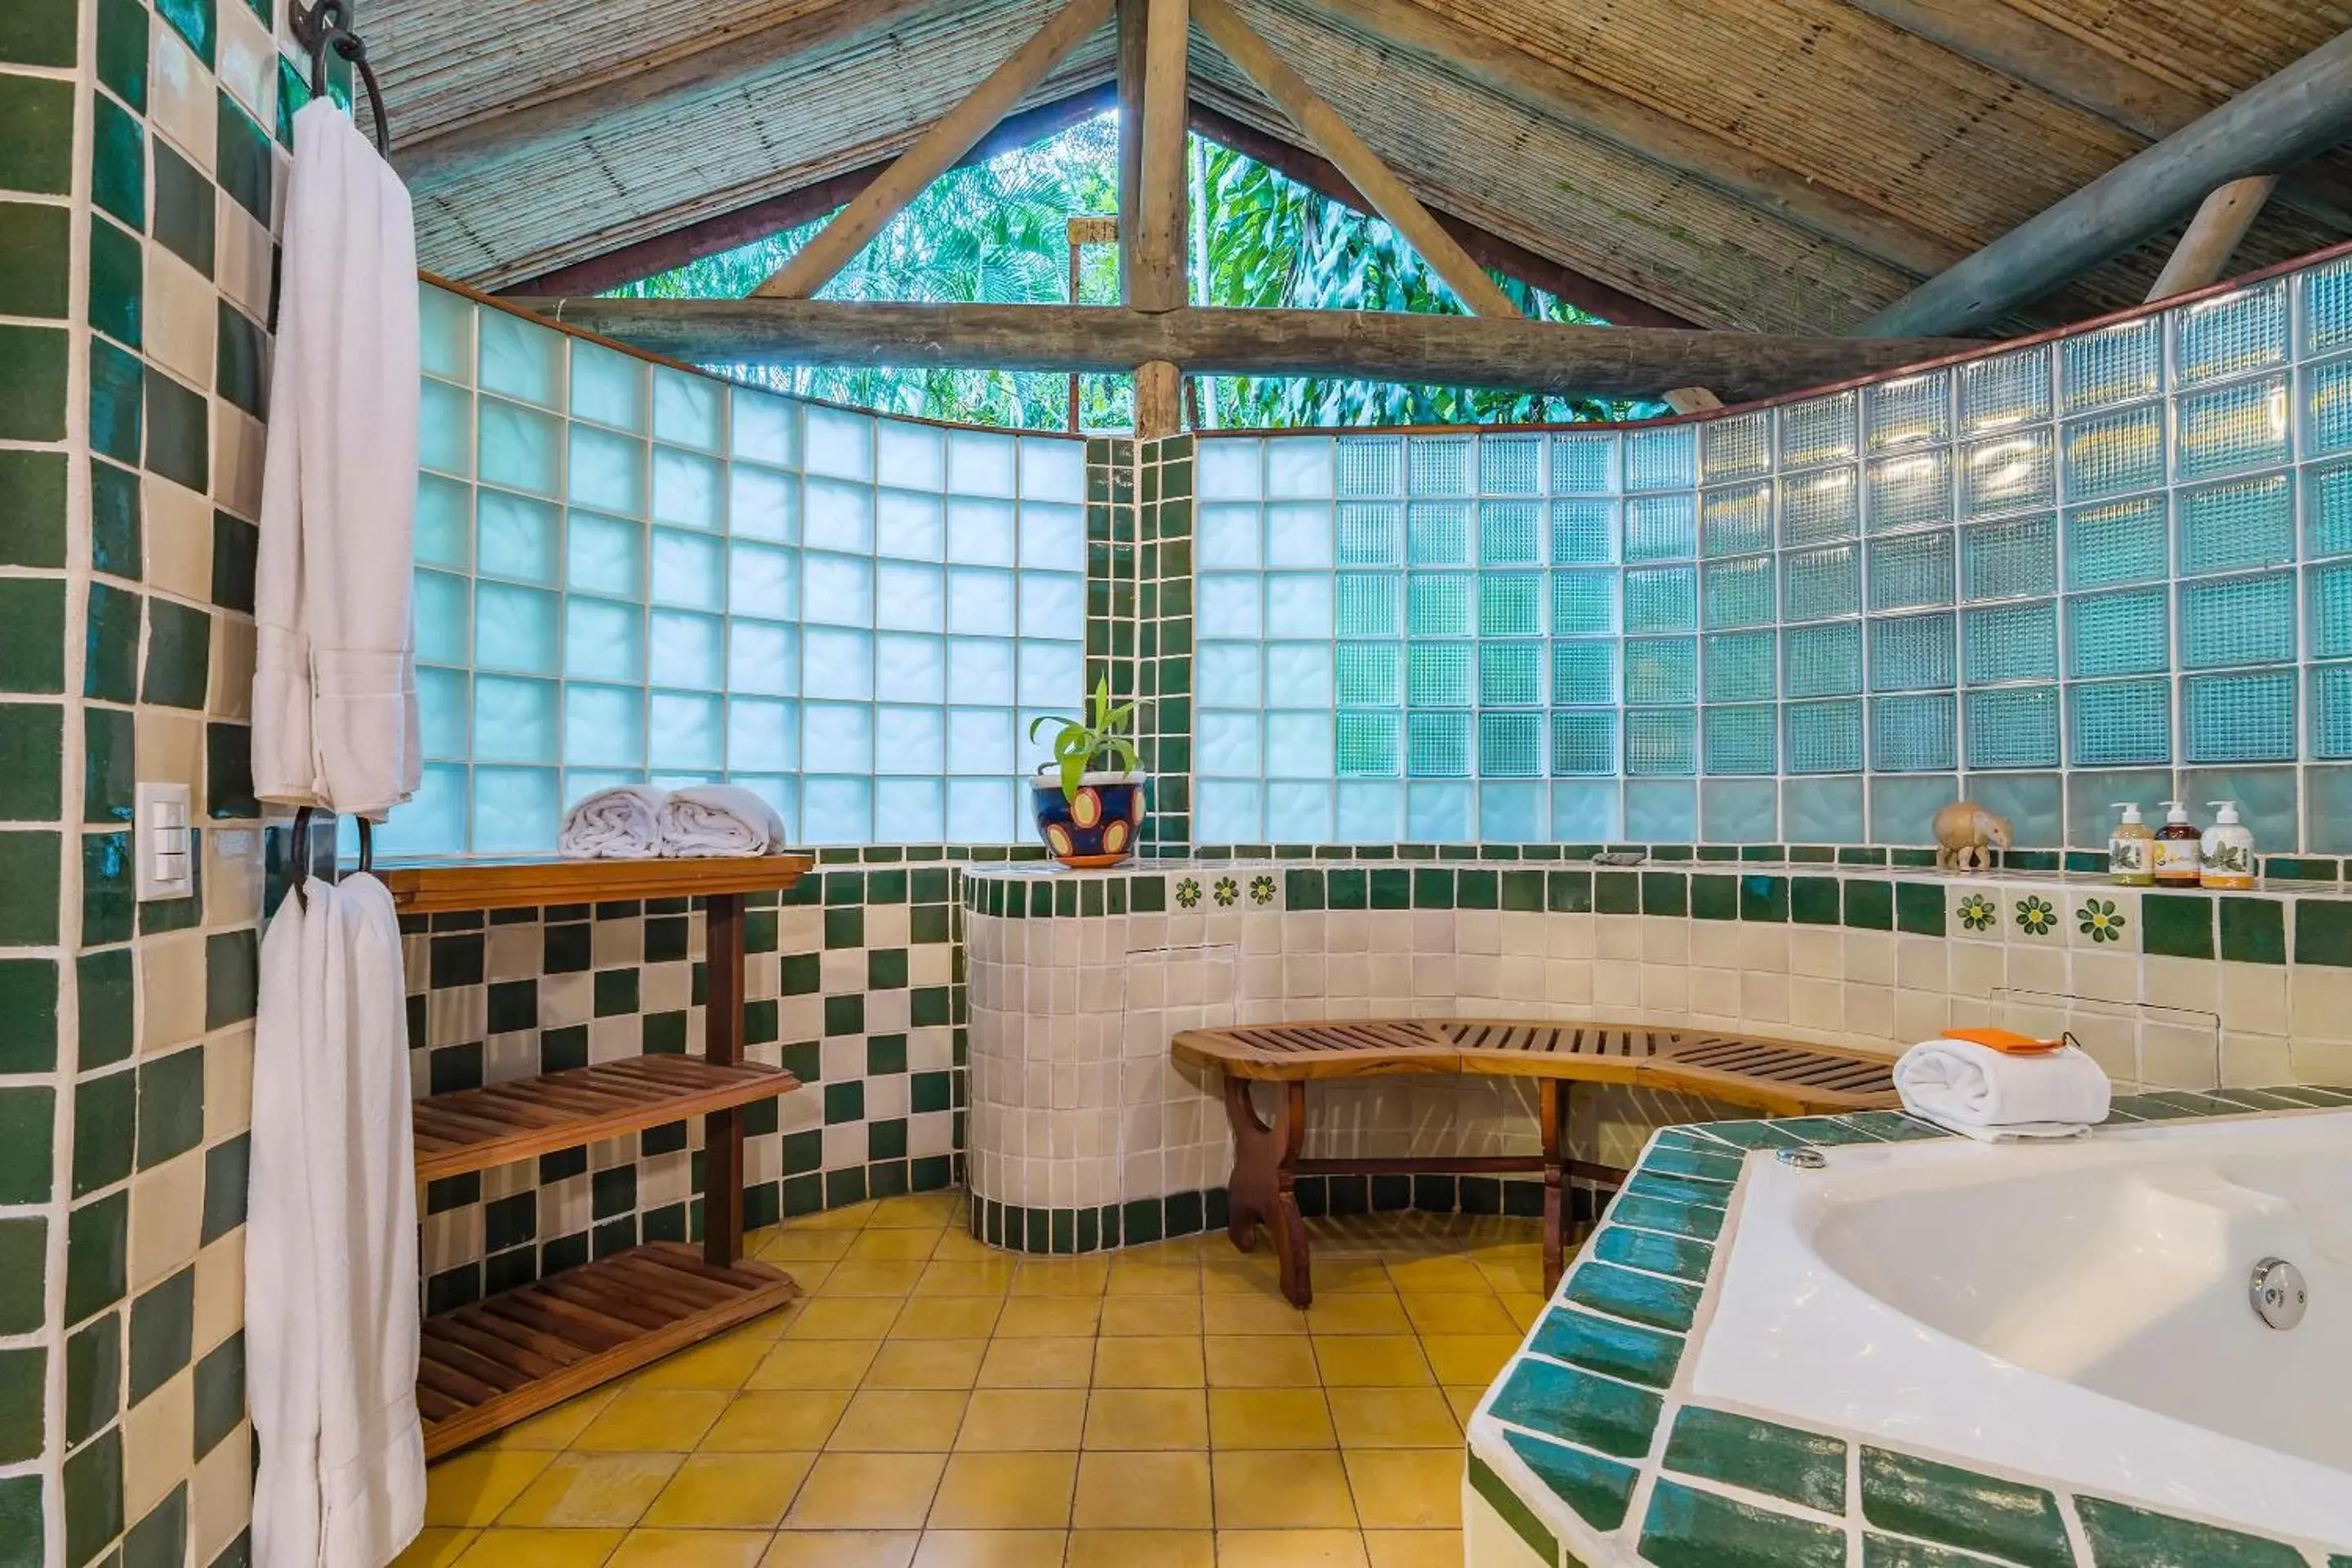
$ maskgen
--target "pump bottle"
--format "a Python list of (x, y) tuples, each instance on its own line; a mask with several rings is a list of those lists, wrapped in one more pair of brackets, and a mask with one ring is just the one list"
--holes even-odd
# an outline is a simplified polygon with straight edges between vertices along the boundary
[(2200, 843), (2200, 874), (2205, 888), (2250, 889), (2254, 882), (2254, 841), (2251, 830), (2242, 823), (2234, 802), (2209, 802), (2218, 810), (2214, 824), (2205, 831)]
[(2167, 821), (2154, 842), (2153, 881), (2156, 885), (2174, 887), (2197, 887), (2201, 880), (2201, 837), (2179, 801), (2161, 802), (2168, 809)]
[(2144, 821), (2137, 803), (2115, 803), (2122, 816), (2110, 837), (2110, 874), (2115, 884), (2128, 886), (2148, 886), (2153, 884), (2154, 834)]

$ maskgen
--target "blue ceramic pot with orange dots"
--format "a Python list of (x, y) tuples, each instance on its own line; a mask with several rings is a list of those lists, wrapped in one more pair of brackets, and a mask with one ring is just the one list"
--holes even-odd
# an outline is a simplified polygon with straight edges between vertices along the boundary
[(1033, 800), (1039, 834), (1055, 858), (1072, 868), (1100, 869), (1117, 866), (1131, 857), (1148, 806), (1148, 781), (1137, 773), (1103, 772), (1082, 774), (1075, 798), (1065, 795), (1057, 774), (1043, 772), (1033, 780)]

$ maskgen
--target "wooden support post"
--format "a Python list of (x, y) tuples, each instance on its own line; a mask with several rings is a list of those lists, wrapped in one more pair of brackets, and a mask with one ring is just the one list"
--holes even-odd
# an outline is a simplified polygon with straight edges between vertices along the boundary
[(2221, 186), (2207, 196), (2168, 259), (2147, 298), (2151, 302), (2202, 288), (2224, 277), (2230, 258), (2278, 182), (2275, 175), (2263, 174), (2245, 177)]
[(1474, 314), (1516, 317), (1521, 314), (1505, 293), (1427, 212), (1407, 188), (1289, 65), (1222, 0), (1192, 0), (1194, 16), (1206, 34), (1300, 129), (1447, 283)]
[(1668, 390), (1663, 396), (1663, 401), (1677, 414), (1687, 414), (1725, 406), (1723, 401), (1711, 390), (1703, 386), (1687, 386)]
[[(1189, 39), (1188, 0), (1126, 0), (1121, 15), (1120, 58), (1122, 95), (1122, 273), (1128, 307), (1145, 312), (1165, 312), (1186, 306), (1187, 189), (1184, 167)], [(1170, 361), (1147, 359), (1135, 365), (1133, 384), (1135, 435), (1140, 439), (1165, 437), (1181, 428), (1179, 366)]]
[(1565, 1237), (1571, 1217), (1572, 1194), (1566, 1179), (1566, 1151), (1571, 1086), (1567, 1079), (1546, 1078), (1539, 1082), (1539, 1129), (1543, 1185), (1543, 1215), (1541, 1250), (1545, 1293), (1556, 1289), (1564, 1268)]
[(1069, 0), (1045, 26), (932, 127), (880, 177), (864, 190), (785, 265), (753, 291), (755, 298), (809, 298), (835, 276), (893, 216), (976, 143), (1086, 37), (1109, 18), (1113, 0)]
[[(710, 895), (707, 901), (706, 941), (706, 1058), (715, 1065), (735, 1065), (743, 1060), (745, 979), (745, 900), (740, 892)], [(710, 1113), (705, 1119), (704, 1182), (704, 1254), (706, 1262), (717, 1268), (732, 1268), (741, 1256), (743, 1223), (743, 1128), (740, 1110), (730, 1109)]]

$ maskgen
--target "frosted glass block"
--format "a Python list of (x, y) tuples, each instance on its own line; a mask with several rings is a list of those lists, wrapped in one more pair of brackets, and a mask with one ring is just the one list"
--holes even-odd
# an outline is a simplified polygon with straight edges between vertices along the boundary
[(1394, 777), (1402, 773), (1402, 716), (1393, 712), (1341, 712), (1338, 715), (1336, 731), (1337, 771), (1343, 777)]
[(1477, 493), (1473, 473), (1476, 456), (1476, 437), (1464, 436), (1411, 437), (1407, 443), (1407, 492), (1416, 498), (1465, 496)]
[[(2184, 481), (2253, 467), (2284, 462), (2290, 457), (2287, 383), (2283, 374), (2178, 400), (2176, 410), (2177, 475)], [(2314, 441), (2315, 450), (2327, 449), (2326, 441)]]
[(1879, 533), (1950, 521), (1953, 516), (1949, 453), (1942, 447), (1873, 461), (1867, 470), (1869, 532)]
[(802, 830), (808, 842), (818, 845), (855, 845), (873, 841), (872, 781), (868, 776), (843, 777), (807, 776), (802, 782)]
[(737, 618), (730, 621), (728, 664), (731, 691), (790, 695), (798, 690), (798, 626)]
[[(478, 667), (522, 673), (554, 674), (557, 668), (557, 595), (543, 591), (480, 582), (475, 588), (474, 663)], [(438, 649), (433, 656), (436, 662), (461, 662), (444, 658)]]
[[(1792, 703), (1782, 708), (1786, 769), (1793, 774), (1858, 772), (1863, 767), (1863, 713), (1859, 700)], [(1839, 837), (1851, 837), (1858, 813), (1842, 826)]]
[(497, 767), (478, 767), (473, 770), (470, 847), (478, 854), (515, 853), (546, 853), (554, 847), (561, 816), (558, 774), (551, 769)]
[(1265, 775), (1270, 778), (1304, 779), (1327, 779), (1333, 776), (1335, 764), (1335, 716), (1328, 709), (1319, 711), (1276, 711), (1265, 716)]
[(1481, 707), (1537, 706), (1544, 700), (1543, 645), (1532, 642), (1484, 643), (1479, 646), (1479, 703)]
[(2331, 465), (2308, 468), (2304, 473), (2305, 550), (2307, 559), (2352, 552), (2352, 463), (2339, 462)]
[(803, 483), (803, 540), (808, 547), (863, 554), (875, 551), (875, 491), (868, 486), (813, 478)]
[(464, 671), (421, 667), (416, 675), (420, 724), (420, 738), (424, 755), (433, 759), (464, 761), (469, 753), (470, 721), (469, 683)]
[(1610, 704), (1617, 700), (1616, 643), (1601, 639), (1558, 640), (1551, 645), (1551, 701), (1559, 706)]
[(1024, 639), (1018, 645), (1018, 696), (1024, 707), (1045, 705), (1060, 712), (1076, 712), (1086, 692), (1082, 644), (1076, 642), (1041, 642)]
[(1784, 555), (1781, 563), (1782, 618), (1793, 622), (1856, 614), (1862, 606), (1861, 554), (1858, 545), (1848, 543)]
[[(805, 551), (802, 555), (802, 597), (805, 617), (811, 621), (840, 626), (868, 626), (874, 625), (874, 562), (865, 557)], [(972, 629), (1010, 630), (1011, 574), (990, 574), (1002, 578), (1006, 611), (1002, 625)]]
[(1780, 839), (1776, 785), (1769, 780), (1710, 779), (1701, 785), (1701, 839), (1710, 843), (1768, 843)]
[(478, 761), (551, 763), (557, 761), (557, 682), (492, 676), (478, 676), (473, 684), (473, 756)]
[(2295, 673), (2283, 670), (2189, 677), (2182, 682), (2187, 763), (2201, 763), (2294, 760), (2296, 756)]
[(1199, 773), (1205, 776), (1259, 777), (1264, 773), (1263, 717), (1255, 711), (1202, 710), (1200, 713), (1196, 759)]
[(1769, 473), (1772, 461), (1770, 413), (1765, 412), (1711, 419), (1699, 426), (1700, 478), (1706, 484)]
[(1623, 437), (1624, 488), (1629, 491), (1689, 488), (1696, 484), (1696, 441), (1692, 427), (1685, 424), (1647, 427), (1626, 432)]
[(1686, 494), (1634, 498), (1623, 503), (1622, 557), (1628, 563), (1691, 559), (1696, 552), (1696, 528), (1694, 498)]
[[(1341, 707), (1393, 707), (1402, 702), (1402, 648), (1390, 643), (1347, 643), (1337, 647), (1337, 700)], [(1259, 671), (1245, 647), (1232, 645), (1204, 645), (1195, 661), (1201, 680), (1201, 700), (1243, 703), (1263, 700), (1255, 684)]]
[[(2013, 846), (2023, 848), (2055, 848), (2064, 844), (2063, 793), (2064, 781), (2053, 773), (1984, 773), (1967, 780), (1966, 796), (2011, 822)], [(2056, 724), (2053, 711), (2049, 754), (2054, 759), (2056, 752)]]
[(1338, 507), (1334, 558), (1339, 566), (1400, 566), (1403, 564), (1403, 507), (1393, 503), (1343, 502)]
[(1203, 573), (1197, 577), (1198, 595), (1197, 632), (1202, 638), (1254, 638), (1262, 635), (1262, 577), (1250, 574)]
[(1266, 832), (1274, 841), (1287, 843), (1320, 844), (1331, 841), (1334, 816), (1331, 784), (1322, 782), (1286, 781), (1269, 784), (1266, 790)]
[(1966, 698), (1965, 721), (1967, 765), (1972, 769), (2056, 767), (2060, 760), (2060, 699), (2054, 685), (1972, 691)]
[(2296, 280), (2302, 293), (2303, 348), (2305, 354), (2324, 353), (2352, 342), (2352, 261), (2338, 259), (2299, 275)]
[(1885, 773), (1940, 772), (1955, 767), (1955, 700), (1950, 693), (1876, 698), (1870, 699), (1871, 764), (1874, 771)]
[(991, 779), (950, 779), (946, 788), (946, 837), (953, 843), (993, 844), (1014, 841), (1020, 835), (1015, 805), (1016, 787), (1013, 781)]
[(421, 472), (418, 477), (412, 546), (416, 565), (445, 566), (463, 573), (470, 567), (474, 497), (472, 486)]
[(1622, 837), (1619, 786), (1613, 780), (1553, 784), (1549, 791), (1551, 837), (1559, 842), (1604, 843)]
[(1851, 537), (1859, 530), (1860, 488), (1857, 473), (1852, 465), (1842, 466), (1789, 477), (1780, 480), (1780, 542), (1784, 549)]
[(1618, 588), (1617, 573), (1608, 571), (1555, 572), (1552, 578), (1552, 629), (1555, 635), (1607, 633), (1617, 629)]
[(1780, 463), (1784, 470), (1854, 458), (1859, 451), (1857, 433), (1859, 397), (1855, 392), (1847, 391), (1801, 399), (1777, 409)]
[(1777, 709), (1768, 705), (1710, 708), (1704, 712), (1703, 730), (1705, 772), (1719, 775), (1763, 775), (1774, 773), (1776, 765)]
[(1709, 557), (1739, 554), (1769, 549), (1773, 543), (1772, 489), (1769, 484), (1751, 484), (1707, 491), (1701, 500), (1701, 552)]
[(562, 480), (560, 421), (519, 405), (486, 397), (478, 400), (478, 477), (487, 483), (542, 495), (556, 494)]
[(2049, 418), (2052, 404), (2052, 364), (2049, 348), (2038, 346), (1968, 362), (1958, 368), (1960, 427), (1968, 435), (2004, 430)]
[[(727, 605), (733, 615), (788, 620), (799, 617), (799, 553), (761, 544), (737, 542), (728, 547)], [(935, 612), (931, 626), (936, 629), (936, 606), (939, 596), (936, 568), (930, 568), (931, 597)]]
[(1555, 564), (1597, 564), (1613, 562), (1617, 557), (1617, 503), (1612, 500), (1556, 500), (1551, 507), (1552, 559)]
[(1538, 712), (1488, 712), (1478, 715), (1478, 774), (1487, 778), (1534, 778), (1545, 775), (1546, 749), (1545, 717)]
[(1623, 720), (1624, 772), (1630, 776), (1681, 776), (1697, 773), (1697, 714), (1694, 709), (1627, 709)]
[(1197, 790), (1192, 826), (1194, 842), (1228, 844), (1257, 839), (1264, 835), (1264, 786), (1258, 783), (1222, 780), (1202, 780)]
[(572, 683), (563, 688), (563, 759), (567, 763), (634, 769), (645, 766), (646, 740), (643, 693), (637, 688)]
[[(2352, 665), (2338, 664), (2310, 668), (2308, 675), (2312, 752), (2315, 757), (2338, 760), (2352, 757)], [(2352, 826), (2352, 816), (2339, 817), (2331, 813), (2315, 811), (2315, 816)]]
[(2128, 410), (2070, 424), (2062, 430), (2063, 487), (2069, 501), (2082, 501), (2158, 486), (2164, 479), (2163, 422), (2159, 405), (2147, 405)]
[(1473, 508), (1469, 503), (1415, 502), (1408, 508), (1407, 562), (1414, 566), (1441, 566), (1469, 565), (1472, 562)]
[[(803, 628), (803, 692), (809, 697), (865, 700), (873, 696), (874, 641), (871, 634), (865, 631), (808, 626)], [(656, 679), (661, 679), (657, 663)]]
[(730, 390), (730, 431), (731, 454), (735, 458), (779, 467), (794, 467), (799, 461), (799, 405), (789, 399), (738, 386)]
[(1871, 689), (1874, 691), (1906, 690), (1949, 686), (1955, 683), (1954, 617), (1948, 613), (1871, 619), (1868, 625), (1868, 662)]
[(2173, 337), (2173, 361), (2177, 384), (2183, 388), (2284, 363), (2286, 354), (2287, 325), (2287, 283), (2283, 278), (2184, 306), (2167, 313)]
[(1256, 437), (1203, 437), (1195, 441), (1195, 483), (1197, 498), (1203, 501), (1214, 500), (1257, 500), (1265, 494), (1265, 442)]
[(641, 605), (572, 595), (564, 600), (564, 674), (572, 678), (642, 683), (646, 674), (646, 637), (644, 611)]
[(883, 778), (875, 786), (876, 837), (892, 842), (936, 842), (944, 837), (944, 806), (945, 781), (938, 778)]
[(452, 856), (466, 852), (467, 792), (467, 771), (463, 766), (426, 765), (422, 769), (419, 789), (408, 801), (393, 808), (384, 823), (374, 834), (376, 853), (388, 859)]
[(949, 699), (950, 702), (1009, 707), (1014, 700), (1014, 646), (1009, 638), (952, 637), (948, 644)]
[(723, 688), (722, 621), (717, 616), (675, 611), (655, 611), (650, 615), (649, 659), (651, 680), (661, 685), (700, 689), (719, 689)]
[[(1404, 490), (1403, 440), (1391, 437), (1340, 437), (1336, 447), (1336, 492), (1341, 498), (1400, 496)], [(1205, 452), (1209, 443), (1202, 443), (1201, 449)]]
[(1020, 509), (1020, 558), (1022, 566), (1082, 574), (1086, 569), (1086, 523), (1083, 507), (1024, 500)]
[(2185, 584), (2179, 588), (2181, 628), (2180, 651), (2184, 668), (2200, 668), (2293, 660), (2296, 647), (2293, 574), (2280, 574)]
[(1289, 708), (1328, 707), (1334, 699), (1334, 645), (1326, 637), (1315, 641), (1270, 643), (1265, 645), (1266, 687), (1270, 698)]
[(2352, 359), (2339, 359), (2305, 369), (2303, 385), (2305, 455), (2314, 457), (2352, 447)]
[(1963, 513), (1974, 517), (2048, 505), (2055, 495), (2055, 466), (2050, 432), (2039, 428), (1972, 443), (1965, 448), (1960, 462)]
[(469, 379), (473, 361), (472, 342), (477, 308), (470, 300), (421, 281), (418, 288), (419, 357), (420, 369), (427, 374), (462, 383)]
[(982, 565), (1012, 565), (1016, 558), (1015, 506), (1008, 501), (951, 497), (946, 504), (947, 559), (957, 563)]
[(1769, 630), (1717, 634), (1702, 639), (1703, 693), (1708, 703), (1768, 701), (1774, 696), (1778, 685), (1775, 634)]
[[(1616, 773), (1618, 716), (1613, 710), (1555, 711), (1551, 717), (1551, 773), (1562, 776), (1606, 776)], [(1554, 824), (1560, 822), (1555, 799)]]
[(1471, 635), (1474, 624), (1475, 576), (1463, 574), (1415, 574), (1407, 580), (1407, 630), (1410, 635), (1441, 637)]
[(610, 513), (636, 517), (645, 515), (645, 468), (647, 451), (643, 442), (574, 423), (570, 428), (567, 494), (572, 504)]
[(2056, 608), (2050, 600), (1964, 612), (1962, 622), (1965, 682), (1971, 685), (2056, 678), (2058, 672)]
[(1544, 577), (1538, 573), (1486, 573), (1479, 578), (1479, 635), (1491, 637), (1520, 637), (1539, 636), (1543, 631)]
[(726, 564), (719, 539), (656, 527), (651, 533), (651, 598), (655, 604), (694, 609), (719, 610), (725, 607), (727, 581)]
[(796, 477), (739, 463), (730, 468), (729, 530), (735, 537), (764, 540), (781, 543), (794, 543), (799, 539), (800, 482)]
[[(1021, 489), (1028, 500), (1082, 505), (1087, 498), (1084, 442), (1078, 440), (1034, 436), (1020, 437)], [(971, 474), (970, 485), (990, 483), (992, 471), (981, 444), (995, 442), (996, 438), (957, 430), (950, 436), (950, 488), (971, 494), (964, 475)]]
[(1688, 566), (1626, 571), (1623, 581), (1624, 623), (1628, 632), (1695, 630), (1696, 616), (1696, 573)]
[(1474, 644), (1430, 641), (1409, 644), (1406, 652), (1406, 702), (1412, 708), (1468, 708), (1474, 704)]
[(560, 408), (563, 370), (564, 338), (544, 326), (499, 310), (483, 311), (479, 324), (479, 370), (478, 384), (482, 390), (552, 409)]
[(1772, 557), (1765, 555), (1738, 560), (1707, 563), (1703, 571), (1704, 625), (1712, 629), (1766, 625), (1773, 620), (1775, 577)]
[(1410, 778), (1468, 777), (1473, 772), (1473, 717), (1467, 713), (1407, 711), (1406, 720), (1406, 772)]
[(876, 478), (882, 486), (939, 493), (947, 488), (946, 433), (937, 426), (918, 425), (885, 418), (876, 423)]
[(570, 515), (565, 527), (566, 585), (571, 592), (639, 597), (645, 593), (645, 530), (638, 523), (576, 510)]
[(2063, 339), (2060, 342), (2062, 403), (2065, 413), (2153, 395), (2161, 385), (2161, 321), (2150, 317)]
[(876, 551), (880, 556), (937, 563), (944, 558), (945, 533), (941, 497), (932, 494), (886, 489), (877, 491)]
[(871, 416), (812, 404), (803, 406), (803, 468), (808, 474), (863, 481), (874, 479), (875, 419)]
[(572, 416), (642, 434), (646, 428), (646, 379), (649, 367), (643, 361), (584, 341), (573, 340), (571, 345), (571, 386), (570, 409)]
[[(875, 695), (883, 701), (938, 703), (945, 698), (945, 647), (939, 637), (908, 633), (887, 633), (877, 636), (875, 646)], [(915, 768), (903, 771), (924, 772), (929, 769)]]
[(1950, 373), (1936, 371), (1873, 384), (1863, 389), (1864, 415), (1868, 449), (1874, 452), (1945, 441), (1949, 436)]
[[(1265, 700), (1262, 646), (1254, 643), (1204, 642), (1199, 647), (1195, 660), (1198, 700), (1204, 706), (1248, 707), (1261, 705)], [(1339, 658), (1343, 676), (1349, 666), (1349, 647), (1343, 647)]]
[(2287, 475), (2281, 473), (2180, 492), (2175, 503), (2180, 571), (2187, 575), (2290, 563), (2295, 554), (2293, 497)]
[(1781, 633), (1782, 695), (1792, 698), (1821, 697), (1858, 693), (1862, 689), (1862, 633), (1859, 622), (1847, 621), (1790, 628)]
[(877, 621), (879, 627), (934, 633), (943, 630), (945, 615), (945, 578), (942, 569), (935, 565), (884, 561), (876, 567)]
[(877, 772), (901, 775), (938, 774), (945, 769), (945, 711), (933, 707), (880, 705), (876, 710), (875, 742)]
[(1487, 434), (1479, 440), (1480, 492), (1489, 495), (1539, 495), (1544, 491), (1545, 438), (1540, 436), (1507, 436)]
[(2075, 767), (2162, 763), (2170, 760), (2170, 681), (2161, 679), (2068, 685), (2065, 697), (2068, 728), (2068, 764)]
[(1689, 703), (1697, 700), (1697, 652), (1695, 639), (1684, 638), (1628, 639), (1623, 645), (1625, 701), (1630, 705)]
[(730, 772), (788, 773), (798, 767), (799, 719), (795, 703), (738, 696), (729, 699), (727, 717), (727, 765)]
[(2352, 654), (2352, 563), (2339, 563), (2313, 569), (2307, 575), (2312, 655), (2322, 658), (2338, 658)]
[(1609, 495), (1618, 490), (1618, 456), (1620, 438), (1616, 434), (1555, 434), (1551, 447), (1551, 491), (1556, 495)]
[(1873, 777), (1868, 784), (1868, 808), (1872, 842), (1925, 846), (1933, 844), (1932, 823), (1935, 812), (1961, 795), (1959, 780), (1948, 772), (1937, 774)]
[(946, 771), (961, 774), (1011, 774), (1014, 769), (1013, 712), (1006, 708), (955, 708), (948, 710), (946, 721)]
[(872, 774), (874, 711), (867, 704), (806, 700), (801, 705), (803, 723), (802, 753), (803, 771), (824, 770), (847, 774)]
[(1491, 501), (1482, 504), (1479, 520), (1479, 561), (1486, 566), (1532, 566), (1543, 563), (1544, 513), (1541, 501)]
[(2067, 586), (2074, 589), (2095, 588), (2163, 578), (2168, 568), (2165, 502), (2160, 496), (2114, 504), (2073, 510), (2066, 514)]
[(1256, 503), (1203, 503), (1197, 510), (1196, 552), (1199, 565), (1202, 570), (1255, 568), (1262, 564), (1265, 530), (1262, 507)]
[(1954, 539), (1950, 532), (1937, 531), (1873, 541), (1868, 549), (1869, 602), (1873, 610), (1898, 609), (1951, 603), (1955, 589)]
[[(1079, 638), (1084, 637), (1086, 619), (1085, 577), (1072, 574), (1024, 571), (1019, 574), (1019, 634), (1024, 637)], [(1328, 578), (1315, 579), (1324, 599), (1321, 635), (1329, 635)]]
[(1051, 738), (1068, 715), (1077, 711), (1076, 703), (1066, 702), (1045, 706), (1024, 706), (1015, 712), (1015, 773), (1024, 776), (1044, 772), (1052, 768)]

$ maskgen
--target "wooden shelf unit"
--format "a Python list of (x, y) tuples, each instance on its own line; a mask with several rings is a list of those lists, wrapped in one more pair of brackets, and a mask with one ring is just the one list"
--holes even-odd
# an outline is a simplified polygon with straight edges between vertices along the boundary
[(448, 1453), (606, 1381), (787, 1303), (801, 1293), (788, 1275), (742, 1258), (743, 1106), (800, 1087), (789, 1071), (743, 1061), (745, 894), (789, 889), (813, 863), (804, 854), (697, 859), (418, 863), (377, 870), (400, 912), (419, 914), (692, 897), (704, 899), (707, 913), (706, 1045), (703, 1057), (645, 1056), (413, 1101), (417, 1181), (422, 1184), (698, 1115), (704, 1116), (704, 1242), (699, 1253), (674, 1243), (635, 1247), (424, 1321), (418, 1392), (428, 1458)]

